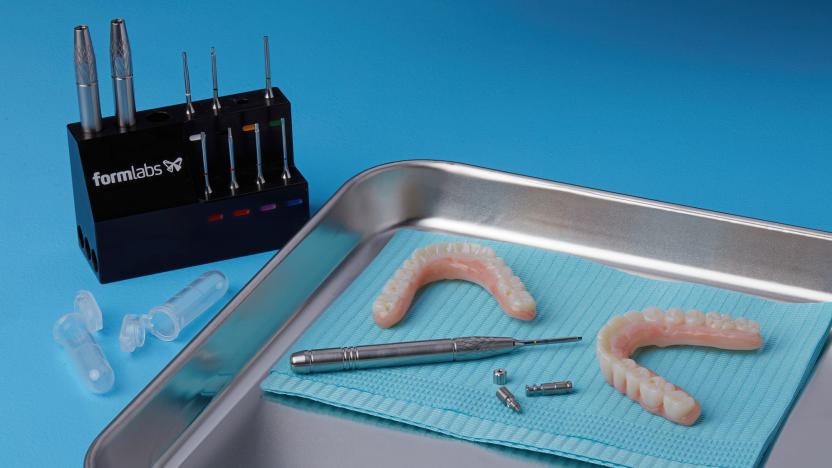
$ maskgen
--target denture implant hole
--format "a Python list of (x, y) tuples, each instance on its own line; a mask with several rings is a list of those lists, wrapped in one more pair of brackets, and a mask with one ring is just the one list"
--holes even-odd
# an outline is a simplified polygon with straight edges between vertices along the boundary
[(82, 230), (79, 224), (77, 227), (77, 231), (79, 246), (82, 250), (84, 247), (84, 238)]
[(98, 263), (95, 251), (91, 249), (90, 254), (91, 252), (91, 257), (92, 267), (97, 274), (98, 270)]
[(88, 260), (91, 258), (91, 252), (88, 240), (85, 236), (84, 238), (84, 248), (85, 254)]

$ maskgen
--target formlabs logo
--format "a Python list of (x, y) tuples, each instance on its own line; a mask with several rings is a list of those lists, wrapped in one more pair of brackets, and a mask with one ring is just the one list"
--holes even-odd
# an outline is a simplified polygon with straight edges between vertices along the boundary
[[(96, 186), (107, 185), (142, 179), (162, 175), (162, 164), (151, 165), (145, 164), (139, 167), (132, 166), (128, 169), (117, 171), (107, 174), (103, 174), (96, 172), (92, 175), (92, 179)], [(173, 161), (162, 161), (168, 173), (180, 172), (183, 159), (180, 157)]]

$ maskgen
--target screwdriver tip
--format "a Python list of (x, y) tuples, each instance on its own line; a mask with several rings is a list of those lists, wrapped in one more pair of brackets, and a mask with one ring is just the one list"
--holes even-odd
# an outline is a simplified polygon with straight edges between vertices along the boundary
[(518, 343), (523, 344), (533, 344), (531, 345), (544, 344), (557, 343), (568, 342), (581, 341), (583, 337), (579, 336), (572, 336), (568, 337), (554, 338), (531, 340), (517, 340)]

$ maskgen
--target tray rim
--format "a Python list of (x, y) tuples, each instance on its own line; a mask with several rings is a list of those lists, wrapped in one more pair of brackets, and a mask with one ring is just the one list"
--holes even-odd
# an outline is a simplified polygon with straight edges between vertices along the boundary
[[(406, 168), (422, 168), (459, 173), (476, 173), (481, 179), (503, 181), (510, 180), (513, 184), (569, 193), (710, 219), (832, 242), (832, 232), (824, 231), (754, 218), (623, 194), (468, 164), (451, 161), (431, 159), (412, 159), (391, 162), (371, 167), (348, 179), (318, 210), (285, 245), (258, 270), (233, 297), (162, 369), (98, 434), (87, 449), (84, 460), (84, 467), (92, 467), (97, 453), (101, 450), (105, 439), (150, 401), (170, 378), (181, 369), (195, 351), (226, 322), (242, 302), (246, 300), (265, 278), (278, 265), (327, 217), (339, 200), (353, 188), (367, 180), (389, 171)], [(260, 353), (256, 352), (236, 375), (241, 373)], [(285, 322), (290, 321), (303, 309), (299, 308)]]

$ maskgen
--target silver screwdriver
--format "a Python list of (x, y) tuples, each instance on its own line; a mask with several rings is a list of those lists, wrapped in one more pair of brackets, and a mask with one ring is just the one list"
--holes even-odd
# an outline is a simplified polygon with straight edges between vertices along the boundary
[(579, 336), (533, 340), (521, 340), (505, 337), (473, 336), (454, 338), (392, 343), (349, 347), (306, 350), (293, 353), (290, 357), (290, 364), (293, 371), (297, 373), (323, 372), (444, 362), (480, 359), (508, 353), (519, 347), (526, 345), (572, 342), (582, 340)]
[(95, 56), (88, 27), (81, 25), (74, 28), (74, 63), (79, 104), (81, 127), (86, 134), (91, 134), (100, 131), (102, 126)]
[(185, 108), (185, 112), (186, 118), (190, 119), (195, 113), (194, 107), (192, 103), (190, 83), (186, 52), (183, 51), (182, 54), (184, 72), (185, 92), (186, 99)]
[(235, 160), (234, 153), (234, 145), (233, 140), (232, 131), (231, 127), (227, 127), (227, 133), (228, 147), (230, 167), (230, 191), (232, 195), (235, 195), (239, 189), (239, 185), (236, 178)]
[(212, 78), (213, 84), (213, 99), (212, 108), (215, 114), (221, 109), (221, 105), (219, 100), (218, 87), (217, 77), (216, 56), (214, 47), (211, 47)]
[(256, 183), (258, 190), (262, 189), (266, 182), (263, 175), (262, 164), (262, 159), (259, 123), (254, 123), (255, 140), (256, 148), (256, 156), (257, 176)]
[(269, 102), (274, 99), (274, 95), (271, 84), (270, 71), (270, 62), (269, 43), (268, 36), (264, 36), (264, 45), (265, 67), (266, 78), (265, 97), (266, 101)]
[(124, 19), (113, 19), (111, 23), (110, 52), (111, 65), (114, 93), (115, 112), (119, 127), (123, 130), (136, 124), (133, 78), (132, 55)]
[(289, 168), (288, 157), (286, 134), (287, 131), (286, 128), (285, 118), (280, 118), (280, 123), (282, 135), (283, 164), (283, 168), (282, 177), (284, 184), (288, 184), (291, 178), (291, 172)]
[(210, 185), (207, 160), (206, 135), (205, 131), (198, 134), (190, 135), (189, 140), (192, 141), (201, 141), (201, 149), (203, 165), (204, 185), (204, 195), (206, 200), (210, 198), (213, 192)]

